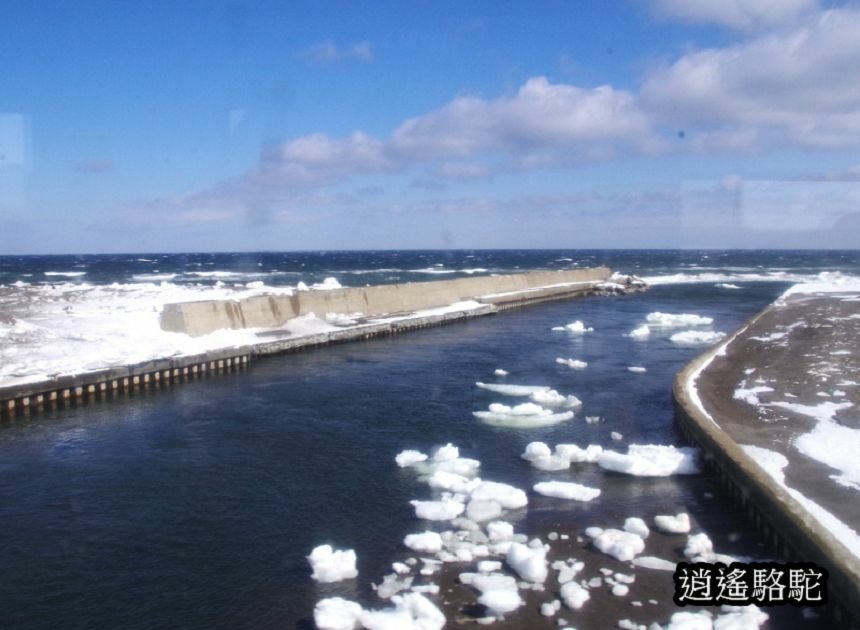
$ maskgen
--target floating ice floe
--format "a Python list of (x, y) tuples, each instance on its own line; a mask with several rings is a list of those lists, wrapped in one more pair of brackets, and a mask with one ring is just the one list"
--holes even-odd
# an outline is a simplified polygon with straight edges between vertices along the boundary
[(508, 375), (510, 373), (506, 370), (498, 368), (500, 369), (494, 369), (494, 375), (499, 377), (503, 377)]
[(671, 571), (674, 572), (676, 568), (676, 563), (654, 556), (638, 556), (632, 560), (632, 564), (639, 567), (655, 570)]
[(359, 624), (363, 610), (361, 605), (353, 601), (344, 599), (340, 597), (321, 599), (314, 608), (314, 621), (318, 630), (353, 630)]
[(590, 501), (597, 497), (601, 494), (601, 490), (570, 482), (554, 481), (538, 482), (533, 487), (534, 491), (544, 496), (556, 498), (586, 502)]
[(514, 396), (529, 396), (537, 392), (545, 392), (550, 390), (551, 388), (547, 386), (515, 385), (516, 384), (494, 384), (490, 383), (476, 382), (477, 387), (498, 393), (503, 395)]
[(670, 341), (679, 345), (711, 345), (720, 341), (726, 336), (724, 332), (710, 331), (702, 331), (690, 330), (673, 334), (670, 338)]
[(535, 583), (544, 583), (548, 575), (548, 570), (546, 556), (547, 548), (539, 542), (534, 546), (513, 542), (510, 547), (506, 557), (506, 562), (524, 581)]
[(584, 369), (588, 366), (587, 362), (570, 358), (563, 358), (559, 357), (554, 360), (558, 364), (564, 365), (573, 369), (580, 370)]
[(538, 391), (531, 394), (530, 398), (533, 403), (547, 407), (560, 407), (574, 409), (581, 407), (583, 403), (576, 396), (570, 395), (565, 396), (555, 390), (551, 389), (546, 391)]
[(578, 320), (563, 326), (557, 326), (550, 329), (553, 331), (564, 331), (569, 332), (575, 334), (583, 334), (587, 332), (593, 332), (594, 329), (591, 327), (587, 327), (580, 321)]
[(444, 497), (440, 500), (436, 501), (429, 501), (413, 500), (409, 503), (414, 506), (417, 517), (427, 520), (440, 521), (452, 520), (464, 512), (465, 507), (462, 502), (449, 497)]
[(405, 537), (403, 542), (405, 546), (420, 553), (437, 553), (442, 550), (443, 544), (442, 538), (439, 533), (431, 531), (426, 531), (422, 533), (410, 534)]
[(312, 579), (324, 583), (336, 582), (357, 577), (358, 573), (356, 566), (356, 554), (354, 550), (335, 550), (329, 545), (325, 544), (315, 547), (307, 558), (312, 569)]
[(694, 474), (700, 472), (698, 460), (698, 449), (690, 447), (678, 447), (662, 445), (646, 445), (630, 444), (626, 454), (619, 453), (611, 450), (604, 450), (597, 458), (598, 465), (604, 469), (636, 476), (668, 476), (674, 474)]
[(393, 608), (377, 611), (363, 611), (360, 617), (360, 622), (365, 629), (374, 630), (441, 630), (446, 622), (445, 616), (433, 603), (420, 593), (408, 593), (401, 595), (395, 595), (391, 599), (394, 604)]
[(737, 290), (738, 289), (742, 289), (742, 287), (732, 283), (718, 283), (714, 285), (718, 288)]
[(395, 461), (400, 468), (411, 466), (419, 462), (425, 461), (428, 457), (427, 455), (416, 450), (404, 450), (395, 457)]
[(584, 449), (574, 444), (562, 444), (556, 445), (554, 452), (550, 450), (549, 446), (542, 442), (535, 441), (528, 444), (521, 458), (528, 460), (536, 469), (550, 471), (563, 470), (569, 468), (572, 463), (591, 463), (596, 462), (599, 455), (604, 451), (600, 445), (589, 445)]
[(676, 328), (694, 326), (708, 326), (713, 324), (713, 318), (691, 314), (674, 314), (658, 312), (653, 312), (646, 316), (647, 325), (651, 327), (670, 328)]
[(637, 366), (628, 366), (627, 370), (634, 373), (644, 373), (648, 371), (645, 367)]
[(706, 610), (695, 612), (682, 611), (673, 614), (668, 624), (664, 626), (654, 624), (650, 627), (665, 630), (756, 630), (768, 620), (769, 616), (755, 605), (739, 606), (724, 606), (720, 609), (724, 612), (716, 616)]
[(644, 539), (650, 535), (650, 530), (644, 520), (638, 517), (628, 517), (625, 521), (623, 528), (626, 531), (637, 535)]
[(616, 529), (604, 529), (597, 527), (589, 527), (585, 534), (592, 538), (592, 542), (598, 550), (623, 562), (630, 561), (644, 550), (644, 541), (641, 536), (634, 533)]
[(646, 324), (638, 327), (631, 331), (627, 336), (634, 339), (644, 339), (650, 336), (650, 327)]
[(580, 609), (590, 597), (588, 589), (573, 581), (562, 584), (560, 591), (561, 597), (567, 607), (574, 610)]
[(524, 403), (512, 407), (498, 403), (492, 403), (489, 407), (489, 411), (481, 411), (473, 412), (474, 416), (486, 423), (495, 426), (518, 428), (532, 428), (546, 426), (572, 419), (575, 414), (571, 411), (556, 413), (533, 403)]
[(689, 515), (686, 513), (680, 513), (674, 516), (668, 515), (658, 515), (654, 517), (654, 521), (655, 525), (661, 532), (673, 534), (680, 534), (689, 533), (691, 526)]

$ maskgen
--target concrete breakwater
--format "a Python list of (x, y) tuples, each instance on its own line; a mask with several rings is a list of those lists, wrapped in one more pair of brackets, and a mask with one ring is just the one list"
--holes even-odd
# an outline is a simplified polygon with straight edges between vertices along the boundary
[[(132, 365), (115, 367), (0, 388), (0, 414), (26, 413), (79, 400), (106, 398), (139, 388), (153, 388), (194, 379), (213, 373), (243, 369), (258, 355), (292, 352), (325, 345), (400, 333), (408, 330), (435, 326), (549, 300), (578, 297), (601, 292), (623, 292), (630, 289), (641, 290), (644, 284), (634, 282), (624, 286), (609, 282), (612, 272), (606, 268), (479, 277), (432, 282), (374, 286), (323, 291), (302, 291), (289, 296), (258, 296), (236, 301), (214, 300), (166, 304), (161, 315), (161, 325), (164, 330), (198, 336), (222, 329), (259, 328), (255, 343), (192, 355), (178, 356)], [(294, 335), (280, 328), (292, 319), (312, 313), (364, 314), (361, 323), (319, 333)], [(462, 307), (442, 308), (459, 302), (472, 302)]]
[(207, 334), (219, 329), (272, 328), (282, 326), (291, 319), (313, 313), (323, 317), (326, 313), (346, 314), (357, 313), (372, 317), (425, 310), (468, 300), (504, 307), (572, 296), (593, 288), (591, 284), (608, 280), (612, 272), (607, 267), (591, 269), (485, 276), (428, 282), (369, 286), (321, 291), (298, 291), (291, 295), (257, 296), (234, 301), (208, 300), (164, 305), (160, 323), (164, 330), (197, 336)]
[[(857, 528), (859, 523), (851, 518), (857, 500), (850, 495), (856, 491), (832, 482), (833, 470), (808, 458), (795, 447), (798, 437), (810, 431), (810, 417), (789, 409), (810, 410), (821, 403), (822, 382), (839, 380), (808, 374), (819, 358), (833, 359), (835, 338), (857, 347), (856, 331), (851, 317), (844, 317), (847, 305), (838, 306), (839, 298), (826, 296), (798, 299), (783, 298), (760, 313), (724, 342), (702, 354), (677, 375), (673, 388), (678, 426), (687, 438), (702, 449), (702, 458), (758, 531), (782, 552), (784, 562), (811, 562), (828, 570), (828, 610), (839, 627), (860, 629), (860, 562), (848, 537), (836, 532)], [(836, 513), (848, 529), (834, 529), (834, 513), (841, 503), (843, 510)], [(775, 475), (772, 464), (764, 460), (784, 461), (784, 467)], [(790, 405), (779, 402), (789, 392)], [(841, 308), (840, 317), (834, 317), (834, 307)], [(856, 404), (856, 392), (846, 394)]]

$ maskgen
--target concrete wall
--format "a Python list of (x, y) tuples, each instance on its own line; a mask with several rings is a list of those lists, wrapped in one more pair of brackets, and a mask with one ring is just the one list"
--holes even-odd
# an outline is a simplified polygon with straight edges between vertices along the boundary
[[(326, 313), (362, 313), (369, 316), (418, 311), (447, 305), (459, 301), (478, 299), (484, 295), (503, 293), (524, 292), (523, 296), (488, 298), (486, 302), (503, 303), (508, 300), (522, 302), (540, 298), (563, 297), (581, 292), (577, 287), (563, 287), (545, 288), (554, 285), (603, 281), (612, 273), (607, 267), (551, 272), (539, 272), (499, 276), (484, 276), (418, 283), (408, 283), (339, 289), (327, 291), (302, 291), (290, 296), (258, 296), (237, 301), (215, 300), (168, 304), (164, 307), (161, 317), (161, 329), (197, 336), (207, 334), (219, 329), (270, 328), (281, 326), (291, 318), (312, 313), (322, 316)], [(538, 292), (533, 289), (545, 287)]]
[[(722, 344), (707, 351), (685, 367), (676, 377), (673, 388), (678, 425), (685, 437), (701, 449), (704, 463), (716, 472), (721, 483), (761, 533), (786, 555), (790, 561), (813, 562), (828, 569), (828, 608), (840, 628), (860, 629), (860, 563), (846, 548), (759, 465), (691, 399), (687, 390), (687, 384), (697, 371), (753, 322), (768, 311), (765, 309)], [(698, 379), (708, 378), (705, 369)]]

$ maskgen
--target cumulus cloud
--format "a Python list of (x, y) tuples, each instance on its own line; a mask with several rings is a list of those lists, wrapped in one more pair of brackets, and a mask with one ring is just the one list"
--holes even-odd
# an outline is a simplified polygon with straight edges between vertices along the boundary
[(367, 41), (358, 42), (346, 47), (339, 47), (331, 40), (327, 39), (306, 49), (298, 54), (299, 57), (317, 63), (325, 64), (346, 59), (352, 59), (362, 61), (371, 61), (374, 57), (371, 45)]
[(390, 141), (390, 149), (396, 154), (415, 160), (446, 159), (473, 156), (484, 152), (513, 154), (552, 151), (576, 152), (585, 155), (621, 146), (644, 148), (652, 141), (647, 118), (640, 110), (632, 93), (606, 86), (589, 89), (567, 84), (553, 84), (545, 77), (535, 77), (528, 80), (515, 95), (488, 100), (475, 97), (459, 97), (440, 109), (406, 121), (394, 133)]
[(670, 18), (689, 23), (711, 23), (739, 30), (751, 30), (776, 25), (783, 25), (794, 21), (818, 7), (818, 0), (654, 0), (654, 7), (660, 13)]
[(839, 9), (823, 12), (802, 26), (789, 30), (765, 34), (740, 44), (718, 49), (706, 49), (685, 55), (673, 63), (655, 70), (647, 78), (642, 89), (643, 106), (661, 123), (681, 125), (700, 149), (719, 148), (736, 148), (766, 144), (788, 144), (827, 148), (853, 147), (860, 143), (860, 11)]

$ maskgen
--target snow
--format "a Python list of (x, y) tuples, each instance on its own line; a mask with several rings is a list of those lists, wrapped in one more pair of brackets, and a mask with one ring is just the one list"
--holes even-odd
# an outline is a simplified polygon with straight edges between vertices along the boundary
[(762, 385), (748, 388), (747, 387), (739, 386), (733, 393), (733, 398), (737, 400), (742, 400), (751, 405), (759, 405), (760, 401), (757, 394), (772, 392), (775, 390), (771, 387)]
[(860, 536), (858, 532), (843, 522), (830, 512), (798, 491), (786, 485), (783, 470), (788, 464), (787, 458), (778, 452), (752, 445), (741, 445), (742, 449), (781, 486), (808, 512), (843, 545), (856, 557), (860, 558)]
[(600, 495), (601, 491), (598, 489), (571, 482), (554, 481), (538, 482), (533, 487), (534, 491), (544, 496), (563, 499), (587, 502), (592, 500)]
[(443, 548), (443, 542), (440, 534), (432, 531), (424, 531), (426, 532), (415, 534), (410, 534), (405, 537), (403, 543), (409, 548), (420, 553), (438, 553)]
[(588, 363), (583, 361), (570, 358), (563, 358), (559, 357), (554, 360), (558, 364), (564, 365), (573, 369), (579, 370), (584, 369), (588, 366)]
[(658, 515), (654, 517), (655, 526), (662, 532), (672, 534), (681, 534), (688, 533), (691, 528), (690, 519), (688, 513), (680, 513), (674, 516), (668, 515)]
[(395, 457), (395, 461), (400, 468), (411, 466), (419, 462), (425, 461), (428, 457), (427, 455), (416, 450), (404, 450)]
[(658, 312), (653, 312), (645, 316), (648, 326), (664, 328), (676, 328), (696, 326), (708, 326), (713, 324), (713, 318), (692, 314), (673, 314)]
[(604, 450), (597, 458), (598, 465), (604, 469), (636, 476), (666, 476), (674, 474), (694, 474), (700, 471), (698, 460), (698, 449), (689, 447), (679, 447), (660, 445), (646, 445), (630, 444), (626, 455), (610, 450)]
[(511, 544), (505, 562), (524, 580), (528, 582), (539, 583), (544, 583), (548, 575), (548, 570), (546, 556), (546, 548), (542, 546), (535, 548), (519, 543), (515, 542)]
[(679, 345), (711, 345), (720, 341), (726, 336), (725, 333), (713, 331), (703, 331), (689, 330), (673, 334), (669, 340)]
[(307, 558), (312, 569), (312, 579), (324, 583), (336, 582), (357, 577), (358, 573), (356, 566), (356, 554), (354, 550), (336, 550), (327, 544), (315, 547)]

